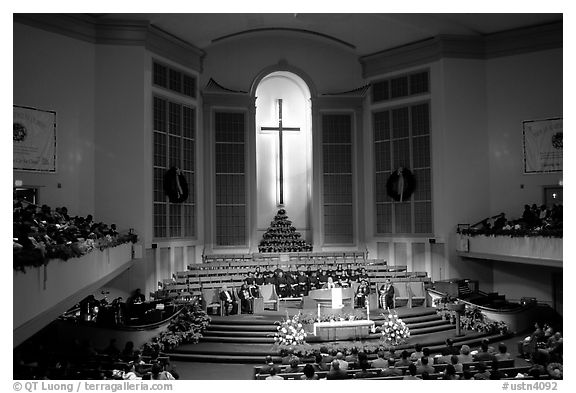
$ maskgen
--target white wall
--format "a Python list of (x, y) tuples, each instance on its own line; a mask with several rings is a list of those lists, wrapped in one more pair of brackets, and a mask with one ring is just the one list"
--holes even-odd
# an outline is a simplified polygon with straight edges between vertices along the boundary
[(146, 107), (144, 89), (151, 82), (144, 79), (145, 50), (141, 47), (98, 45), (96, 55), (96, 131), (95, 139), (96, 153), (96, 179), (95, 196), (97, 217), (105, 222), (115, 222), (120, 229), (134, 228), (142, 240), (150, 224), (147, 220), (147, 214), (151, 209), (151, 203), (147, 203), (151, 189), (146, 187), (151, 164), (151, 152), (146, 151), (146, 140), (152, 138), (146, 131), (146, 122), (151, 122), (151, 109)]
[(563, 116), (563, 61), (562, 48), (525, 54), (497, 58), (486, 61), (487, 122), (486, 126), (489, 137), (490, 207), (490, 214), (506, 213), (509, 218), (517, 218), (521, 216), (524, 204), (541, 204), (543, 200), (542, 185), (558, 185), (558, 181), (562, 178), (562, 173), (523, 175), (522, 121)]
[[(95, 119), (94, 103), (95, 99), (95, 50), (94, 45), (16, 23), (14, 23), (13, 50), (13, 104), (34, 107), (40, 109), (56, 111), (57, 133), (57, 172), (53, 174), (45, 174), (14, 171), (14, 179), (21, 179), (26, 186), (39, 186), (39, 203), (54, 207), (67, 206), (69, 214), (84, 216), (95, 213), (94, 180), (95, 170), (94, 161), (95, 147), (94, 143)], [(96, 220), (101, 219), (95, 215)]]
[(484, 61), (465, 59), (442, 59), (432, 69), (432, 103), (432, 180), (434, 233), (446, 243), (448, 264), (444, 267), (445, 278), (460, 277), (468, 277), (475, 272), (466, 264), (455, 264), (455, 231), (458, 223), (473, 223), (477, 218), (486, 216), (489, 212), (488, 141), (485, 122), (486, 106)]
[(361, 67), (357, 57), (351, 50), (338, 44), (333, 44), (324, 39), (308, 38), (304, 35), (278, 32), (272, 33), (260, 34), (255, 36), (229, 39), (207, 48), (200, 87), (204, 87), (209, 78), (213, 78), (222, 85), (228, 88), (239, 90), (249, 91), (252, 83), (258, 73), (267, 67), (277, 64), (282, 60), (286, 60), (289, 64), (302, 70), (312, 79), (319, 92), (333, 92), (360, 87), (364, 82), (361, 76)]
[(297, 229), (306, 237), (305, 231), (309, 230), (309, 209), (310, 199), (312, 154), (310, 128), (311, 119), (309, 93), (302, 90), (295, 81), (285, 76), (279, 75), (267, 78), (262, 81), (257, 89), (256, 112), (256, 150), (257, 172), (257, 202), (256, 207), (258, 214), (257, 226), (259, 238), (268, 227), (279, 209), (277, 205), (278, 200), (279, 140), (278, 131), (260, 131), (260, 127), (278, 127), (278, 99), (283, 99), (283, 127), (299, 127), (300, 131), (283, 131), (284, 192), (284, 202), (289, 218)]

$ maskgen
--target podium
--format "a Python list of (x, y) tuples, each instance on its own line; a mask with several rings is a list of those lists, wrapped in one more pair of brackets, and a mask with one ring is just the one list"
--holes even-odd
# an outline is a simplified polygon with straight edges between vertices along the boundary
[(339, 310), (347, 306), (353, 306), (353, 300), (354, 294), (352, 288), (335, 288), (331, 289), (325, 289), (311, 290), (308, 295), (303, 298), (303, 309), (316, 309), (318, 306), (334, 310)]

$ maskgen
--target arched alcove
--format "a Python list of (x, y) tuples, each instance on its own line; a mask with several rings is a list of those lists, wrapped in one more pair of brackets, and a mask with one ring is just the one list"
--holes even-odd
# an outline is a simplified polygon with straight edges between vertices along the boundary
[[(303, 78), (289, 71), (273, 71), (261, 77), (254, 86), (253, 93), (256, 99), (256, 137), (257, 231), (259, 237), (266, 230), (281, 204), (279, 193), (283, 193), (283, 205), (293, 224), (306, 240), (311, 240), (310, 225), (311, 186), (312, 178), (312, 143), (311, 98), (310, 88)], [(282, 101), (282, 128), (294, 128), (298, 130), (286, 130), (282, 132), (282, 166), (280, 162), (279, 121), (280, 110), (280, 100)], [(283, 173), (282, 188), (280, 184), (280, 175), (281, 165)], [(276, 128), (276, 130), (264, 130), (262, 128)]]

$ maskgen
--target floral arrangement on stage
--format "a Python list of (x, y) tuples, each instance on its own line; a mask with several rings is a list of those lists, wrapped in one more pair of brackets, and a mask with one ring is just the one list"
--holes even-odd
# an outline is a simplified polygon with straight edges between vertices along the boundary
[(276, 324), (278, 324), (277, 331), (274, 335), (275, 344), (282, 345), (301, 345), (305, 343), (307, 334), (304, 329), (302, 322), (300, 320), (301, 314), (299, 313), (290, 318), (287, 314), (287, 318), (281, 322), (277, 321)]
[(460, 324), (461, 328), (474, 331), (489, 333), (494, 334), (498, 333), (503, 335), (507, 333), (508, 329), (507, 325), (502, 321), (495, 321), (486, 317), (478, 307), (466, 307), (464, 314), (460, 318)]
[(142, 351), (142, 355), (157, 355), (161, 352), (173, 349), (182, 344), (197, 343), (212, 319), (200, 307), (197, 303), (184, 305), (181, 312), (176, 316), (172, 320), (166, 329), (157, 336), (153, 338), (150, 342), (143, 344)]
[(311, 325), (316, 322), (346, 321), (361, 320), (366, 320), (366, 312), (362, 309), (355, 309), (350, 312), (340, 313), (328, 313), (324, 314), (319, 317), (310, 313), (302, 314), (299, 321), (306, 325), (306, 324)]
[(385, 346), (395, 346), (403, 344), (410, 336), (410, 332), (408, 327), (402, 319), (398, 317), (397, 312), (392, 311), (387, 314), (380, 314), (385, 317), (381, 329), (381, 338), (384, 342)]

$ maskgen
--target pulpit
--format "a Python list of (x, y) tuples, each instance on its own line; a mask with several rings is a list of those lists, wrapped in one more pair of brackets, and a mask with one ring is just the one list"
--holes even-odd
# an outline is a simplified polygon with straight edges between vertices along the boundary
[(331, 289), (325, 289), (311, 290), (308, 295), (303, 298), (303, 309), (315, 309), (319, 306), (322, 308), (326, 308), (334, 310), (339, 310), (346, 306), (353, 306), (353, 300), (354, 294), (352, 288), (335, 288)]

